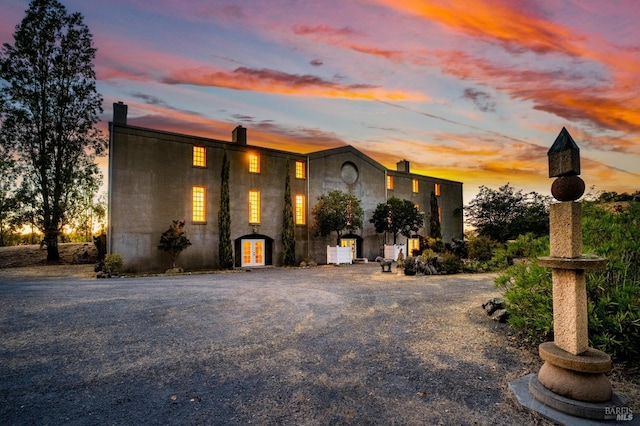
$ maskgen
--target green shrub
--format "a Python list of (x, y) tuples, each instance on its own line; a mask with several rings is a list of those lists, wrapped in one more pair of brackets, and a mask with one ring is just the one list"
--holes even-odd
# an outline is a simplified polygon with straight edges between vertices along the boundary
[(476, 237), (471, 237), (467, 242), (467, 246), (468, 254), (469, 258), (483, 262), (489, 261), (493, 256), (493, 251), (499, 248), (502, 248), (502, 244), (487, 237), (483, 236), (478, 236)]
[(548, 255), (549, 247), (549, 237), (547, 236), (543, 238), (536, 238), (532, 232), (527, 234), (518, 236), (516, 240), (507, 242), (506, 255), (515, 258), (528, 258)]
[[(640, 367), (640, 286), (639, 282), (640, 266), (640, 203), (631, 203), (627, 209), (617, 210), (601, 204), (584, 203), (583, 214), (583, 252), (608, 258), (607, 267), (600, 271), (588, 271), (586, 277), (587, 283), (589, 334), (590, 346), (609, 354), (615, 362), (627, 364), (632, 367)], [(496, 286), (503, 289), (510, 314), (509, 322), (512, 327), (527, 334), (534, 341), (552, 340), (553, 321), (552, 312), (552, 290), (551, 270), (537, 266), (534, 255), (530, 261), (508, 268), (496, 280)], [(548, 238), (530, 241), (535, 253), (545, 255), (548, 251)]]
[(124, 263), (122, 257), (118, 254), (106, 254), (104, 262), (104, 269), (110, 273), (118, 273), (123, 269)]
[(416, 275), (416, 264), (415, 259), (413, 256), (409, 256), (405, 259), (404, 266), (404, 274), (407, 275)]
[(504, 290), (503, 296), (506, 301), (509, 312), (509, 324), (515, 329), (526, 334), (534, 342), (541, 342), (553, 339), (552, 288), (551, 269), (540, 267), (535, 260), (522, 262), (506, 269), (495, 281), (496, 286)]
[(441, 238), (434, 238), (430, 237), (426, 239), (426, 247), (437, 253), (443, 253), (445, 250), (445, 245)]
[(447, 274), (455, 274), (461, 272), (463, 268), (463, 261), (452, 253), (448, 252), (438, 256), (438, 260), (436, 268), (437, 270)]

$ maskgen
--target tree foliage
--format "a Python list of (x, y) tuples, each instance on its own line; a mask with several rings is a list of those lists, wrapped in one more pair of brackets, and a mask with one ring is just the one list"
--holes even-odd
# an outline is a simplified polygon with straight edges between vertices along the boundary
[(503, 243), (510, 239), (514, 239), (521, 234), (532, 233), (537, 236), (547, 235), (549, 231), (549, 211), (550, 197), (543, 196), (535, 192), (523, 194), (522, 190), (516, 190), (507, 183), (496, 191), (481, 185), (479, 194), (465, 208), (468, 222), (477, 229), (479, 235), (484, 236)]
[(429, 220), (430, 228), (430, 237), (437, 239), (442, 238), (441, 226), (440, 219), (440, 214), (438, 202), (438, 198), (436, 195), (435, 191), (431, 191), (430, 200), (430, 222)]
[(377, 233), (387, 232), (393, 234), (393, 243), (396, 244), (398, 235), (400, 234), (408, 238), (422, 227), (424, 223), (424, 217), (418, 210), (414, 203), (409, 200), (402, 200), (396, 197), (391, 197), (385, 202), (377, 205), (369, 222), (374, 224)]
[(14, 162), (6, 153), (3, 147), (0, 145), (0, 239), (0, 246), (8, 245), (15, 230), (17, 222), (17, 211), (18, 201), (15, 194), (16, 178), (16, 171)]
[(31, 204), (36, 212), (34, 219), (37, 225), (44, 233), (48, 251), (47, 261), (59, 261), (58, 239), (76, 189), (83, 180), (94, 178), (98, 172), (94, 160), (96, 155), (102, 154), (106, 147), (106, 141), (95, 127), (102, 109), (102, 97), (97, 93), (93, 66), (96, 50), (92, 44), (92, 37), (80, 13), (68, 13), (65, 7), (56, 0), (32, 0), (25, 17), (16, 28), (13, 45), (5, 43), (0, 54), (1, 122), (0, 141), (5, 148), (18, 162), (22, 172), (22, 182), (28, 189), (23, 193), (32, 195)]
[(335, 189), (327, 194), (319, 195), (317, 204), (313, 207), (312, 214), (314, 219), (313, 226), (316, 235), (327, 236), (336, 231), (338, 243), (344, 230), (351, 232), (362, 228), (364, 212), (360, 204), (360, 200), (355, 196)]
[(291, 195), (290, 178), (290, 169), (289, 162), (287, 159), (286, 170), (284, 202), (283, 215), (283, 229), (282, 233), (283, 253), (284, 254), (283, 263), (286, 266), (294, 266), (296, 261), (295, 252), (295, 228)]
[(234, 265), (233, 258), (233, 253), (231, 237), (231, 223), (230, 206), (229, 183), (230, 162), (225, 151), (223, 155), (221, 175), (221, 187), (220, 206), (218, 214), (219, 236), (219, 265), (220, 269), (233, 269)]
[(191, 244), (191, 243), (187, 237), (184, 229), (185, 225), (185, 219), (181, 220), (174, 220), (171, 226), (166, 231), (162, 233), (158, 246), (160, 250), (167, 252), (170, 256), (173, 268), (176, 268), (176, 261), (179, 254)]

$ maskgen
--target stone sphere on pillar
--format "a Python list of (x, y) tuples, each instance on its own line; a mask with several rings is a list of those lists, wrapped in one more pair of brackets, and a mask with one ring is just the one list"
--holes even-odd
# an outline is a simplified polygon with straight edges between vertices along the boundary
[(578, 175), (571, 175), (569, 176), (560, 176), (552, 183), (551, 190), (553, 197), (559, 201), (574, 201), (580, 198), (585, 193), (585, 183)]

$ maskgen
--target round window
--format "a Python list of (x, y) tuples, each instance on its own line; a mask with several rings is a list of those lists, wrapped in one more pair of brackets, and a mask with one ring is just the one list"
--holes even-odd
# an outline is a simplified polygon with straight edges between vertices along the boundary
[(356, 182), (358, 178), (358, 170), (354, 163), (347, 162), (342, 165), (341, 172), (341, 177), (343, 181), (347, 184), (352, 184)]

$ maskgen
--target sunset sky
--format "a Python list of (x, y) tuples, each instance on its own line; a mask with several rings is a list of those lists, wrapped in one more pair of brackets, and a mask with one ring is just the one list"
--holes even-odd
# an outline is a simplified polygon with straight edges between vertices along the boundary
[[(509, 182), (518, 189), (550, 194), (546, 153), (564, 125), (581, 149), (582, 178), (597, 191), (633, 192), (640, 189), (640, 12), (637, 1), (564, 0), (505, 0), (501, 1), (321, 0), (217, 1), (205, 0), (61, 0), (68, 10), (82, 12), (98, 50), (95, 65), (99, 91), (105, 99), (101, 126), (105, 132), (112, 115), (112, 102), (122, 101), (129, 105), (129, 124), (228, 140), (235, 125), (247, 126), (249, 144), (305, 153), (348, 143), (393, 170), (397, 161), (408, 158), (413, 172), (464, 182), (465, 205), (477, 194), (480, 185), (496, 188)], [(13, 43), (13, 33), (29, 4), (24, 0), (0, 0), (0, 41)]]

